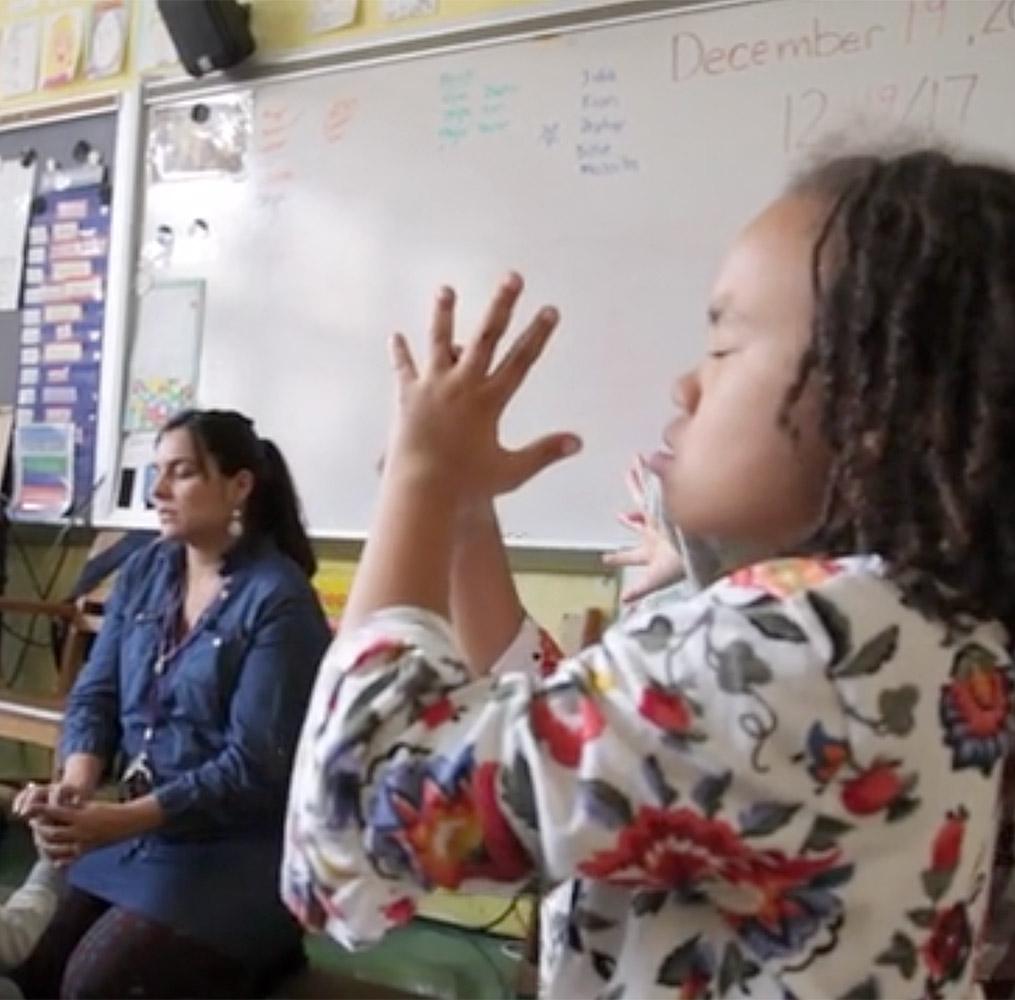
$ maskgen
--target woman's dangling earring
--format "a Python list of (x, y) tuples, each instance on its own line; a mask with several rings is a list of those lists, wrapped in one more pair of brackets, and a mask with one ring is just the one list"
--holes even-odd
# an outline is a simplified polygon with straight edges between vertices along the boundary
[(243, 525), (242, 512), (241, 508), (237, 507), (232, 511), (228, 528), (228, 532), (231, 537), (238, 540), (243, 534), (244, 529)]

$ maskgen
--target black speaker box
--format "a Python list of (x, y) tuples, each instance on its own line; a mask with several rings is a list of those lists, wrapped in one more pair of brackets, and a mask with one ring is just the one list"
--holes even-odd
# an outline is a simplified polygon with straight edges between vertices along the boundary
[(256, 46), (249, 25), (250, 12), (248, 7), (233, 0), (158, 0), (157, 6), (183, 64), (190, 76), (199, 77), (214, 70), (223, 70), (236, 65), (253, 53)]

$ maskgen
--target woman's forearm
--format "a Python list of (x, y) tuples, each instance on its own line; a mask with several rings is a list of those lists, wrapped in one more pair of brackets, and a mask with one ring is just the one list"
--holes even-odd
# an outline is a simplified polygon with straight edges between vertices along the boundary
[(105, 766), (105, 761), (98, 755), (87, 753), (71, 753), (64, 762), (61, 780), (62, 784), (71, 786), (82, 794), (86, 798), (91, 796), (99, 785)]

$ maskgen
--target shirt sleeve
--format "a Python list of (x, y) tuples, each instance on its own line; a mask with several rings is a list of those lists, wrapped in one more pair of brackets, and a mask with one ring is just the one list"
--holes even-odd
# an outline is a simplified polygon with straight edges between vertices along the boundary
[(559, 646), (550, 634), (528, 615), (523, 621), (514, 639), (488, 672), (492, 677), (506, 673), (521, 671), (535, 678), (550, 676), (564, 658)]
[[(565, 661), (546, 679), (533, 679), (524, 643), (519, 668), (474, 682), (452, 648), (449, 625), (431, 614), (410, 608), (386, 609), (334, 645), (323, 666), (301, 741), (290, 796), (281, 891), (303, 924), (326, 931), (349, 948), (369, 943), (412, 915), (417, 896), (436, 887), (467, 891), (515, 890), (537, 874), (556, 881), (580, 875), (635, 889), (660, 890), (686, 880), (695, 891), (715, 897), (742, 891), (754, 844), (788, 878), (814, 878), (816, 896), (851, 878), (834, 840), (849, 824), (822, 818), (819, 799), (825, 768), (842, 762), (846, 735), (860, 717), (877, 727), (878, 691), (862, 689), (863, 680), (892, 658), (897, 640), (890, 595), (880, 584), (844, 583), (840, 601), (801, 589), (791, 595), (722, 583), (695, 598), (630, 614), (596, 645)], [(862, 797), (893, 792), (904, 815), (908, 765), (900, 745), (891, 764), (856, 787), (857, 816), (875, 812)], [(669, 837), (699, 845), (700, 870), (684, 855), (651, 845)]]
[(315, 675), (329, 637), (324, 618), (311, 592), (304, 597), (281, 597), (262, 616), (243, 660), (229, 710), (226, 747), (211, 760), (158, 787), (154, 793), (165, 814), (167, 831), (213, 826), (234, 827), (247, 821), (263, 822), (266, 816), (279, 816), (283, 809), (293, 756)]
[(12, 894), (0, 910), (0, 968), (8, 970), (20, 964), (29, 956), (55, 912), (61, 880), (59, 873), (49, 862), (40, 861), (33, 868), (26, 882)]
[(137, 561), (136, 556), (120, 569), (104, 609), (102, 625), (87, 661), (69, 694), (65, 708), (60, 748), (62, 760), (75, 753), (96, 754), (108, 762), (118, 747), (121, 735), (119, 712), (120, 693), (119, 680), (121, 642), (126, 618), (126, 605), (133, 586)]

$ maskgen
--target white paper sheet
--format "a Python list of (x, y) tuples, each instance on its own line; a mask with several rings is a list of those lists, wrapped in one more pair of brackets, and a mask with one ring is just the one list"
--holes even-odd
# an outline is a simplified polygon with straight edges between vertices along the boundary
[(23, 269), (27, 226), (35, 179), (36, 165), (24, 167), (18, 159), (0, 161), (0, 311), (17, 309)]

